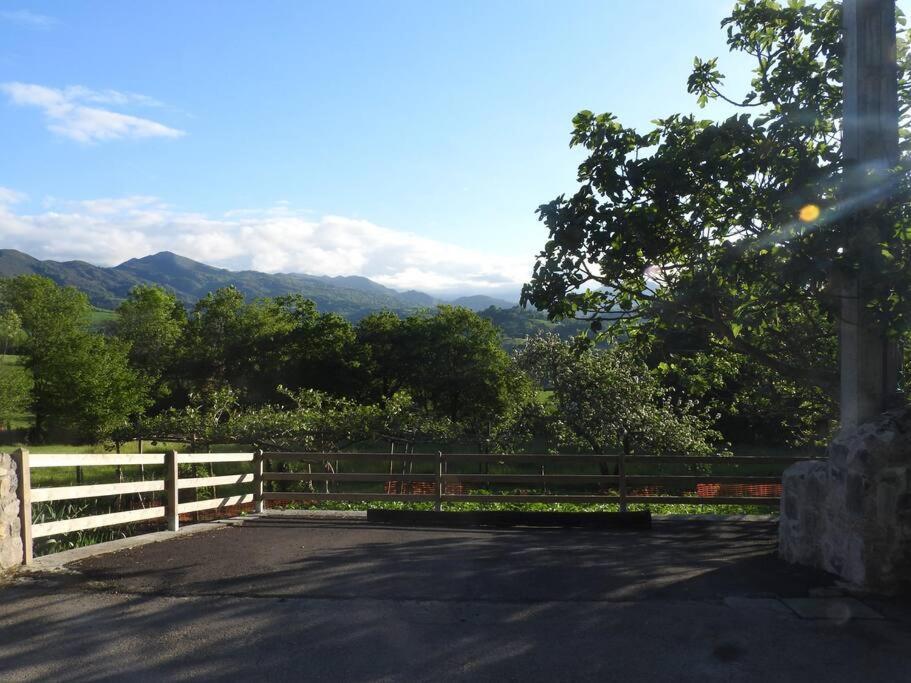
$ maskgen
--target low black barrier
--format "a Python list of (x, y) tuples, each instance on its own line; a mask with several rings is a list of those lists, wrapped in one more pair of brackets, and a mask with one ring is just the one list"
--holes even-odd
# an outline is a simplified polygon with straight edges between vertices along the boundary
[(560, 512), (486, 511), (435, 511), (367, 509), (367, 522), (413, 526), (471, 527), (478, 526), (509, 527), (519, 526), (534, 527), (578, 527), (608, 529), (651, 529), (651, 511), (605, 512)]

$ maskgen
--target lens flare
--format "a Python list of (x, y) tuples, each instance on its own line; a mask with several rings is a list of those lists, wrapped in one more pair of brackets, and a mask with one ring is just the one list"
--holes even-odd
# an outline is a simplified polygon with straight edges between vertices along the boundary
[(805, 223), (815, 222), (819, 217), (821, 213), (820, 207), (818, 205), (810, 203), (802, 207), (799, 212), (798, 216), (801, 221)]

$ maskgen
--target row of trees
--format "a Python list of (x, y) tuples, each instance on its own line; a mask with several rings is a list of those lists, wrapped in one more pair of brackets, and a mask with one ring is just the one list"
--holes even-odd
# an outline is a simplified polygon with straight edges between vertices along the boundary
[(692, 401), (680, 400), (642, 360), (623, 348), (599, 349), (582, 337), (569, 341), (546, 335), (531, 338), (512, 356), (503, 349), (501, 334), (493, 324), (470, 310), (444, 306), (403, 318), (385, 311), (370, 315), (354, 325), (337, 315), (319, 313), (311, 302), (296, 296), (247, 301), (232, 287), (212, 292), (188, 311), (168, 292), (157, 287), (137, 287), (116, 311), (115, 319), (103, 334), (91, 330), (85, 295), (37, 276), (22, 276), (1, 282), (0, 309), (10, 322), (3, 342), (21, 355), (33, 381), (20, 398), (35, 414), (35, 436), (68, 435), (81, 440), (122, 442), (134, 438), (187, 441), (199, 448), (232, 441), (265, 447), (334, 450), (375, 439), (413, 444), (424, 441), (458, 443), (487, 451), (529, 448), (643, 452), (708, 452), (722, 440), (702, 410)]
[(225, 288), (205, 296), (187, 314), (177, 300), (160, 288), (137, 287), (119, 308), (110, 332), (129, 346), (129, 362), (151, 385), (155, 411), (164, 407), (188, 405), (191, 396), (210, 393), (227, 386), (234, 390), (241, 407), (288, 402), (288, 392), (310, 389), (366, 403), (378, 402), (400, 391), (408, 391), (421, 408), (456, 422), (477, 422), (487, 415), (499, 415), (515, 397), (521, 383), (499, 341), (499, 333), (490, 323), (466, 309), (443, 306), (434, 311), (403, 318), (389, 312), (374, 313), (354, 325), (338, 315), (319, 313), (312, 302), (296, 295), (246, 301), (236, 289)]

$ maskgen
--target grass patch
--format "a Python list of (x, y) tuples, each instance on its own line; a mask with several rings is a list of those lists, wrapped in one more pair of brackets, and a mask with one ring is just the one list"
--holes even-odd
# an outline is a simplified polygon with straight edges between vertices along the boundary
[[(35, 539), (33, 549), (35, 556), (40, 556), (80, 547), (87, 546), (160, 530), (165, 526), (164, 520), (153, 520), (146, 522), (124, 524), (113, 527), (104, 527), (73, 532)], [(46, 502), (35, 505), (33, 523), (42, 523), (121, 511), (116, 507), (115, 498), (93, 499), (77, 501), (68, 501)], [(147, 506), (163, 504), (159, 500), (148, 498)]]
[[(650, 504), (629, 504), (629, 511), (641, 511), (650, 510), (653, 514), (670, 515), (778, 515), (778, 508), (771, 506), (742, 505), (675, 504), (648, 503)], [(566, 503), (547, 504), (543, 503), (448, 503), (443, 506), (443, 511), (508, 511), (541, 512), (619, 512), (619, 506), (613, 503), (597, 504), (581, 504), (577, 505)], [(279, 509), (362, 511), (372, 509), (428, 511), (433, 510), (433, 503), (378, 502), (362, 503), (350, 503), (334, 501), (322, 501), (314, 504), (300, 503), (289, 504)]]
[(107, 325), (115, 320), (116, 316), (115, 311), (92, 307), (89, 317), (89, 324), (93, 331), (104, 331)]
[[(489, 502), (459, 502), (443, 504), (443, 511), (467, 511), (554, 512), (578, 513), (583, 512), (619, 512), (619, 503), (547, 503), (533, 502), (527, 503), (497, 502), (493, 500)], [(685, 504), (665, 504), (656, 502), (644, 504), (630, 504), (627, 508), (631, 511), (650, 511), (654, 514), (719, 515), (765, 515), (778, 513), (778, 506), (717, 504), (703, 504), (699, 503)], [(289, 503), (280, 509), (360, 511), (371, 509), (425, 511), (434, 510), (433, 502), (404, 502), (386, 501), (364, 502), (320, 501), (311, 503)], [(490, 494), (482, 490), (473, 490), (472, 494)]]

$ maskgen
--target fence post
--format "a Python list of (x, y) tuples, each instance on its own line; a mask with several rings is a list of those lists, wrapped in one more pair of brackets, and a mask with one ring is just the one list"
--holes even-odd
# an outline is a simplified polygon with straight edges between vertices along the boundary
[(441, 512), (442, 508), (443, 482), (442, 483), (443, 465), (443, 455), (441, 451), (438, 451), (437, 485), (437, 492), (435, 504), (435, 512)]
[(619, 486), (619, 510), (622, 514), (628, 511), (627, 498), (627, 489), (625, 452), (621, 452), (619, 455), (618, 464)]
[(264, 511), (264, 502), (263, 498), (264, 490), (263, 478), (264, 472), (264, 459), (262, 450), (258, 450), (254, 453), (253, 464), (254, 486), (254, 493), (255, 513), (262, 514)]
[(166, 452), (165, 457), (165, 471), (167, 502), (166, 505), (166, 513), (167, 527), (169, 531), (176, 531), (179, 529), (178, 496), (179, 492), (178, 483), (179, 477), (177, 451), (171, 450)]
[(33, 557), (32, 526), (31, 491), (29, 454), (28, 450), (19, 448), (12, 455), (18, 469), (17, 476), (18, 481), (17, 492), (19, 504), (20, 535), (23, 548), (23, 564), (28, 565), (32, 563)]

